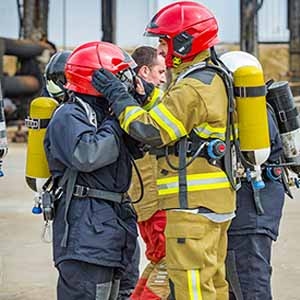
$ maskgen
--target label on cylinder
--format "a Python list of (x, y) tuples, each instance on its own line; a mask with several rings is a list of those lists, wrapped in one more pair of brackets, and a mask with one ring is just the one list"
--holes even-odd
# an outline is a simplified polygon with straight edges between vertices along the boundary
[(300, 128), (297, 129), (293, 131), (281, 134), (281, 135), (283, 146), (284, 153), (287, 158), (294, 158), (298, 156), (300, 156)]

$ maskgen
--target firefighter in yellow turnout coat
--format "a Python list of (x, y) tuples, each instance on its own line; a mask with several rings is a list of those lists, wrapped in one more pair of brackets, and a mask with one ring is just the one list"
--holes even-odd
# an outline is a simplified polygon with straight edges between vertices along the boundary
[[(93, 77), (93, 86), (105, 95), (119, 120), (122, 128), (135, 138), (160, 149), (157, 153), (158, 161), (157, 185), (160, 209), (167, 209), (166, 242), (166, 254), (167, 268), (170, 280), (171, 299), (187, 300), (185, 299), (224, 300), (228, 299), (228, 285), (225, 279), (225, 269), (224, 265), (227, 243), (227, 230), (235, 211), (235, 194), (224, 168), (224, 160), (210, 159), (204, 146), (213, 139), (225, 140), (228, 115), (228, 99), (224, 82), (220, 76), (210, 68), (199, 71), (195, 70), (184, 76), (185, 72), (198, 63), (204, 62), (208, 65), (213, 64), (213, 47), (217, 42), (217, 23), (215, 18), (207, 8), (195, 2), (183, 1), (170, 4), (159, 11), (154, 17), (146, 29), (147, 33), (160, 37), (160, 50), (165, 56), (167, 66), (174, 68), (173, 81), (159, 104), (148, 112), (139, 106), (112, 74), (102, 69), (96, 72)], [(184, 168), (192, 156), (194, 160), (188, 167)], [(184, 137), (188, 137), (187, 144)]]

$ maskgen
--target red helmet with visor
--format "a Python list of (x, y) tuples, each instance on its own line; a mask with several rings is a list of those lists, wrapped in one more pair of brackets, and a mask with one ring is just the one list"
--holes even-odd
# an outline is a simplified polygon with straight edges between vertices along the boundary
[(92, 76), (95, 71), (101, 68), (103, 68), (111, 72), (116, 75), (122, 80), (121, 75), (124, 75), (127, 69), (131, 75), (136, 65), (130, 55), (120, 48), (112, 43), (100, 41), (93, 41), (81, 45), (74, 49), (67, 61), (65, 69), (65, 74), (67, 82), (65, 86), (68, 90), (84, 94), (95, 96), (102, 96), (99, 92), (95, 90), (92, 84)]
[(168, 51), (166, 57), (166, 63), (168, 67), (173, 67), (173, 57), (177, 57), (184, 61), (192, 60), (197, 54), (213, 46), (218, 43), (218, 25), (215, 16), (204, 6), (198, 3), (190, 1), (180, 1), (168, 5), (159, 10), (147, 26), (145, 31), (145, 35), (150, 36), (154, 36), (162, 38), (166, 40), (168, 45)]

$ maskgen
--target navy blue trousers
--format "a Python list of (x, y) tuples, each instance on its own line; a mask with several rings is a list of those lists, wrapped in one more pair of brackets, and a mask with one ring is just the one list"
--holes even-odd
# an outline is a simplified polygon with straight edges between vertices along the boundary
[(270, 263), (271, 255), (272, 240), (268, 235), (260, 234), (249, 234), (245, 235), (228, 235), (228, 251), (226, 264), (227, 268), (227, 279), (230, 285), (230, 300), (272, 300), (271, 283), (271, 278), (272, 268)]

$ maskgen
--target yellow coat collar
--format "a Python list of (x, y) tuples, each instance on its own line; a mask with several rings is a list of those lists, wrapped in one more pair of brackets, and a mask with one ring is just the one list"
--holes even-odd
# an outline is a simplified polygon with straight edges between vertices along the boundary
[(210, 54), (208, 50), (205, 50), (200, 53), (191, 61), (180, 64), (178, 67), (172, 69), (172, 72), (175, 78), (181, 73), (191, 66), (205, 60), (210, 57)]

